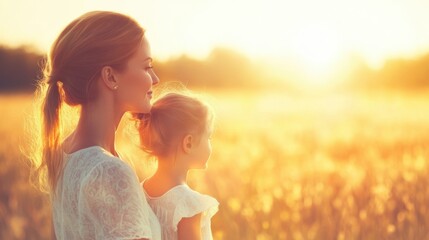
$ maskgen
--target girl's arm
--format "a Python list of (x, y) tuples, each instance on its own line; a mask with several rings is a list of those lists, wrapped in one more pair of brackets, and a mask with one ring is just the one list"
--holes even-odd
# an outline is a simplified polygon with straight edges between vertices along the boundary
[(200, 224), (201, 218), (201, 213), (196, 215), (192, 217), (186, 218), (182, 218), (180, 222), (178, 224), (178, 240), (201, 240), (201, 228)]

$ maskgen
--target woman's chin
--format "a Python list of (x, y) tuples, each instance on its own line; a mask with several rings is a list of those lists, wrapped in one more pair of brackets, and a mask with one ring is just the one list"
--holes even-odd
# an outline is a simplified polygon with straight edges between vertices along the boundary
[(144, 113), (149, 113), (152, 107), (151, 103), (148, 101), (144, 101), (146, 102), (142, 104), (139, 108), (139, 112)]

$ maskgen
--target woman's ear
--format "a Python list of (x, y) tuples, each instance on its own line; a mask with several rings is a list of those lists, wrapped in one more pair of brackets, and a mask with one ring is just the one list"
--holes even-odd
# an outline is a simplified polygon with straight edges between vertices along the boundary
[(108, 88), (112, 90), (117, 90), (119, 86), (118, 87), (118, 83), (114, 75), (112, 67), (108, 66), (104, 66), (101, 71), (101, 76), (102, 80), (105, 85)]
[(187, 135), (183, 138), (182, 144), (182, 148), (185, 153), (190, 153), (193, 147), (193, 139), (192, 135), (189, 134)]

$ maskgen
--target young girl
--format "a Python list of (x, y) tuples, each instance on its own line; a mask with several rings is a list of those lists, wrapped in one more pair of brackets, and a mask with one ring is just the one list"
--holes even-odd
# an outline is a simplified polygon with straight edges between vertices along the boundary
[(210, 196), (200, 194), (187, 186), (186, 181), (187, 174), (190, 169), (205, 169), (211, 152), (210, 140), (213, 121), (213, 113), (208, 105), (193, 97), (175, 93), (169, 93), (154, 102), (150, 114), (140, 114), (138, 126), (142, 149), (151, 155), (156, 157), (158, 161), (158, 168), (154, 175), (143, 182), (142, 186), (151, 207), (160, 221), (162, 234), (162, 239), (185, 239), (189, 240), (198, 239), (212, 239), (210, 219), (218, 210), (218, 201)]

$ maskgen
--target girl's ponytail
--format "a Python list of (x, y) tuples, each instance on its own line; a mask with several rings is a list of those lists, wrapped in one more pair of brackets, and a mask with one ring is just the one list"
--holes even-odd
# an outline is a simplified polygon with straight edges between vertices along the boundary
[(152, 108), (152, 113), (139, 113), (134, 116), (137, 120), (138, 118), (137, 124), (137, 128), (140, 135), (145, 137), (140, 137), (140, 146), (142, 150), (149, 154), (153, 154), (154, 152), (154, 146), (153, 148), (154, 141), (154, 137), (155, 139), (157, 134), (154, 130), (154, 126), (155, 127), (153, 124), (154, 122), (152, 118), (154, 117), (153, 110)]

